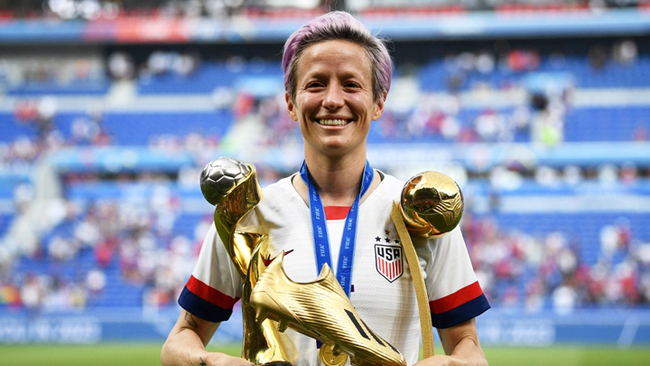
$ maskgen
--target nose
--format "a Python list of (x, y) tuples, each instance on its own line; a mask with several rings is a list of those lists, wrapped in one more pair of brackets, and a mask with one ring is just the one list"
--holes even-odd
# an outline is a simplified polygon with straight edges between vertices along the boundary
[(344, 104), (344, 99), (343, 92), (340, 86), (336, 83), (331, 83), (328, 87), (325, 94), (323, 102), (323, 107), (332, 110), (341, 108)]

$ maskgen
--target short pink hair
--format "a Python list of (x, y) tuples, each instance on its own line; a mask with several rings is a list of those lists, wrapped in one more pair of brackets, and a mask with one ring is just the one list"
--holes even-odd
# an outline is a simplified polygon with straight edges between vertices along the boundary
[(339, 11), (333, 11), (320, 16), (312, 20), (294, 32), (287, 40), (284, 46), (282, 64), (284, 75), (285, 90), (289, 93), (290, 98), (294, 100), (296, 89), (296, 75), (297, 61), (304, 50), (309, 46), (319, 42), (334, 40), (344, 40), (353, 42), (360, 45), (366, 50), (372, 65), (373, 93), (375, 100), (379, 100), (384, 92), (388, 92), (391, 83), (393, 63), (386, 47), (385, 41), (372, 34), (366, 26), (347, 12)]

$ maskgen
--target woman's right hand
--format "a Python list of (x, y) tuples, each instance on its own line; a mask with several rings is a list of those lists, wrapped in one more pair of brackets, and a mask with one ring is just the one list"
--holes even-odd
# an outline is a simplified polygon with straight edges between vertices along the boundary
[(204, 366), (253, 366), (254, 364), (244, 359), (238, 357), (234, 357), (223, 353), (216, 353), (206, 352), (205, 354), (199, 357), (199, 361), (197, 365)]
[(205, 348), (214, 333), (220, 324), (204, 320), (186, 311), (182, 311), (176, 323), (172, 329), (161, 351), (161, 364), (164, 366), (178, 366), (182, 365), (203, 366), (252, 366), (254, 364), (244, 359), (217, 352), (208, 352)]

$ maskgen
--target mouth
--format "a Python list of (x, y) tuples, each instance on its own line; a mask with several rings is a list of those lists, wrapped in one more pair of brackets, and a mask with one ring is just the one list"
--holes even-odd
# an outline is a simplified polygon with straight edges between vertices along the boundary
[(316, 119), (315, 122), (320, 125), (327, 126), (343, 126), (347, 124), (352, 122), (351, 120), (341, 119)]

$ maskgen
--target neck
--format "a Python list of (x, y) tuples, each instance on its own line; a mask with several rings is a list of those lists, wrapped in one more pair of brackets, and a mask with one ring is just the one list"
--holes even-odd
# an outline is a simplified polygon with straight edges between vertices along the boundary
[(345, 157), (333, 159), (321, 155), (312, 157), (306, 156), (305, 160), (312, 180), (319, 193), (324, 206), (351, 206), (359, 193), (361, 186), (362, 177), (366, 161), (365, 156), (357, 157)]

